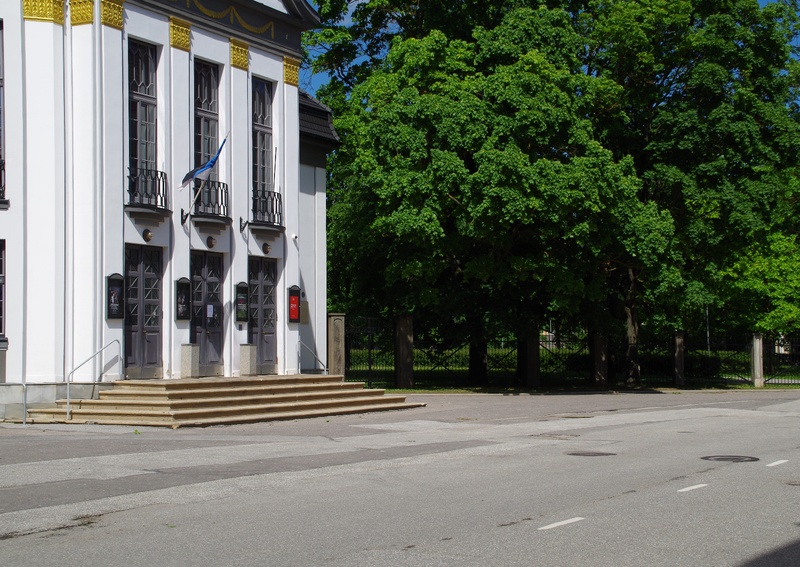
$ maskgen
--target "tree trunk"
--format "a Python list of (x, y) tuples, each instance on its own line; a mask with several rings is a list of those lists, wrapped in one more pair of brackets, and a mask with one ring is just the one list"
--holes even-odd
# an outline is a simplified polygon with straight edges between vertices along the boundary
[(409, 315), (397, 317), (395, 331), (395, 382), (398, 388), (414, 388), (413, 363), (413, 317)]
[(470, 341), (469, 350), (469, 382), (475, 385), (484, 386), (488, 384), (488, 344), (486, 340), (480, 337), (472, 337)]
[(639, 384), (641, 380), (641, 369), (639, 364), (638, 351), (638, 338), (639, 328), (636, 302), (637, 298), (636, 285), (636, 277), (632, 268), (628, 268), (629, 281), (629, 285), (624, 308), (626, 317), (627, 333), (627, 348), (626, 357), (628, 365), (627, 379), (627, 383), (631, 385)]
[(540, 367), (538, 326), (536, 326), (537, 331), (532, 334), (518, 334), (517, 341), (517, 374), (518, 382), (524, 386), (530, 388), (535, 388), (540, 386)]

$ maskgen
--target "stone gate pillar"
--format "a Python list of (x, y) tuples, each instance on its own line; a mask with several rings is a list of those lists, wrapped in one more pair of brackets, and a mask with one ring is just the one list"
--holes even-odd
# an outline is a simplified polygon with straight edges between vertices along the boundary
[(332, 375), (339, 375), (344, 376), (345, 370), (345, 314), (337, 313), (332, 313), (328, 315), (328, 372)]
[(754, 387), (764, 387), (765, 384), (763, 368), (763, 337), (761, 333), (754, 333), (751, 360), (751, 377)]

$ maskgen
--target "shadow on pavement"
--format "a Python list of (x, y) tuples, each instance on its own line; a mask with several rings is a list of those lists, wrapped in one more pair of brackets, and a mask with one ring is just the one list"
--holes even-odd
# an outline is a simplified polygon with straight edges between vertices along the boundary
[(800, 540), (760, 556), (747, 561), (738, 565), (738, 567), (797, 567), (800, 563)]

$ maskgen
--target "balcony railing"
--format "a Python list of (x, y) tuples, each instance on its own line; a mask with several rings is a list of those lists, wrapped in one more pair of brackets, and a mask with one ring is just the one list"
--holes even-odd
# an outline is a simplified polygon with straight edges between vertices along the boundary
[(195, 191), (194, 195), (196, 198), (194, 210), (194, 215), (228, 217), (228, 185), (224, 183), (216, 181), (207, 181), (195, 180)]
[(281, 194), (273, 191), (265, 190), (257, 190), (253, 192), (252, 205), (252, 223), (257, 224), (283, 226), (282, 209), (282, 199)]
[(5, 201), (5, 160), (0, 160), (0, 201)]
[(130, 170), (129, 179), (129, 204), (132, 205), (163, 209), (168, 209), (167, 197), (168, 193), (168, 180), (165, 172), (154, 170), (137, 168)]

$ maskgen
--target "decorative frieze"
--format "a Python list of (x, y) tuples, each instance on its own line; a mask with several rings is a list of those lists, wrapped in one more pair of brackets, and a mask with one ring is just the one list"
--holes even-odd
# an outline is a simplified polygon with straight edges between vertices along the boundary
[(191, 24), (173, 17), (170, 17), (170, 43), (172, 47), (186, 51), (190, 51), (191, 45), (191, 33), (190, 35)]
[(284, 57), (284, 79), (285, 83), (295, 86), (299, 86), (299, 77), (300, 61), (289, 57)]
[(244, 70), (248, 70), (249, 66), (249, 44), (234, 39), (230, 39), (230, 57), (232, 66)]
[(124, 20), (123, 17), (123, 0), (100, 0), (101, 16), (101, 23), (106, 26), (121, 30), (123, 29)]
[(60, 25), (64, 25), (64, 0), (23, 0), (23, 17), (27, 20), (52, 22)]
[(70, 20), (72, 25), (75, 26), (89, 24), (93, 24), (94, 8), (94, 0), (71, 0), (70, 5)]

